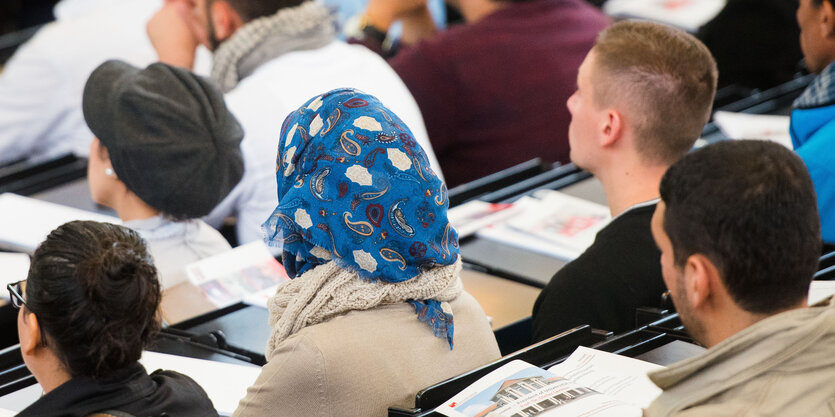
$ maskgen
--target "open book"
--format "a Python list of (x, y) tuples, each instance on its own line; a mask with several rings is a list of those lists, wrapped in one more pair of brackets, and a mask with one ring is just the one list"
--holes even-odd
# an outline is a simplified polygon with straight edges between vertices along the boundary
[(663, 367), (642, 361), (580, 346), (567, 360), (546, 371), (522, 361), (513, 361), (483, 377), (439, 407), (435, 411), (450, 417), (569, 417), (583, 416), (640, 417), (643, 411), (662, 391), (649, 380), (646, 373)]
[(267, 299), (275, 293), (278, 285), (290, 279), (281, 264), (274, 258), (265, 244), (259, 241), (255, 241), (235, 248), (231, 250), (193, 263), (186, 266), (186, 272), (192, 285), (197, 286), (216, 307), (223, 307), (242, 300), (250, 304), (266, 307)]
[(540, 190), (530, 197), (523, 197), (513, 204), (512, 215), (500, 222), (492, 224), (479, 230), (477, 236), (526, 249), (564, 260), (571, 261), (580, 255), (593, 243), (597, 233), (610, 222), (610, 210), (605, 206), (563, 193), (550, 190)]

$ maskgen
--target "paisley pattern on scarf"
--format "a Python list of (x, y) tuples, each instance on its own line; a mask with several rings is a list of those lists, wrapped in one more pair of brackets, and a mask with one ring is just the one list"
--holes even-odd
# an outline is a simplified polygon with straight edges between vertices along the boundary
[[(285, 119), (279, 139), (276, 174), (279, 205), (263, 226), (268, 244), (284, 247), (284, 265), (290, 277), (296, 277), (317, 266), (332, 261), (341, 268), (355, 272), (361, 279), (394, 283), (410, 280), (432, 267), (454, 264), (459, 257), (458, 236), (447, 220), (448, 203), (446, 186), (431, 169), (427, 158), (404, 123), (376, 98), (353, 89), (338, 89), (311, 99)], [(452, 347), (452, 314), (444, 311), (436, 300), (410, 300), (420, 320), (431, 326), (435, 335), (449, 340)]]

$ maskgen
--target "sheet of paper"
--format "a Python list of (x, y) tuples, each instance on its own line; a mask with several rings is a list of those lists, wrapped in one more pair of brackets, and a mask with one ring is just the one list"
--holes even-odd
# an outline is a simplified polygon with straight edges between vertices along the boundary
[(191, 377), (206, 391), (217, 411), (223, 414), (230, 414), (237, 408), (239, 400), (245, 396), (247, 388), (252, 385), (261, 371), (261, 367), (241, 365), (190, 358), (154, 352), (144, 351), (140, 361), (149, 373), (157, 369), (173, 370)]
[[(13, 415), (21, 411), (39, 399), (43, 394), (43, 388), (37, 383), (30, 386), (0, 397), (0, 409), (12, 411)], [(0, 411), (0, 417), (4, 415)]]
[(752, 114), (718, 111), (713, 114), (714, 121), (721, 131), (730, 139), (753, 139), (766, 140), (781, 144), (789, 149), (793, 149), (789, 128), (790, 124), (790, 116)]
[(727, 2), (726, 0), (608, 0), (603, 7), (604, 12), (611, 16), (641, 18), (671, 25), (676, 26), (690, 32), (695, 32), (703, 25), (712, 19), (722, 10)]
[(560, 364), (551, 367), (549, 371), (572, 380), (581, 385), (600, 391), (613, 398), (645, 409), (662, 391), (646, 376), (648, 372), (664, 368), (662, 366), (615, 354), (596, 350), (580, 346), (570, 357)]
[[(27, 278), (30, 261), (29, 255), (21, 253), (10, 253), (0, 252), (0, 285), (3, 285), (0, 288), (5, 289), (7, 284), (23, 280)], [(9, 296), (6, 291), (6, 296)]]
[(809, 292), (808, 297), (808, 304), (811, 305), (815, 304), (821, 301), (834, 294), (835, 294), (835, 281), (812, 281)]
[(120, 224), (122, 223), (118, 218), (59, 205), (10, 193), (2, 193), (0, 199), (0, 246), (10, 249), (32, 253), (51, 231), (64, 223), (75, 220), (90, 220)]

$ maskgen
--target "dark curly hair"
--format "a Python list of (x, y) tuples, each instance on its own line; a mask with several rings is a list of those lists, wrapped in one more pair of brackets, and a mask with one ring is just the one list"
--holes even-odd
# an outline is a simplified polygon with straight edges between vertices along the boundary
[(692, 254), (703, 254), (714, 262), (728, 291), (738, 305), (747, 311), (760, 314), (772, 314), (796, 305), (807, 296), (811, 280), (817, 268), (821, 249), (821, 234), (814, 187), (804, 163), (795, 153), (775, 143), (749, 140), (730, 140), (713, 144), (692, 152), (668, 169), (660, 184), (660, 196), (666, 206), (663, 228), (671, 241), (675, 265), (681, 268)]
[(142, 239), (135, 231), (117, 225), (88, 221), (73, 221), (65, 224), (52, 231), (36, 250), (32, 259), (25, 290), (27, 304), (37, 315), (47, 341), (72, 377), (82, 376), (103, 378), (139, 360), (143, 349), (161, 327), (158, 312), (161, 294), (157, 271)]

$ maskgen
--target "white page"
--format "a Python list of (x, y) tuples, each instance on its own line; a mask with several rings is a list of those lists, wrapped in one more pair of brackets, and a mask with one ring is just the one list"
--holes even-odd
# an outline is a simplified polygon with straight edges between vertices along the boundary
[[(23, 410), (36, 401), (43, 395), (43, 388), (37, 383), (27, 387), (0, 397), (0, 410), (8, 410), (13, 412), (12, 415)], [(0, 417), (4, 415), (0, 411)]]
[(771, 141), (783, 145), (789, 149), (793, 149), (789, 128), (790, 124), (790, 117), (778, 115), (766, 115), (726, 112), (727, 111), (718, 111), (713, 114), (714, 121), (719, 128), (725, 135), (731, 139), (755, 139)]
[(632, 404), (645, 409), (662, 391), (646, 376), (647, 372), (665, 368), (661, 366), (615, 354), (596, 350), (581, 346), (565, 361), (550, 368), (550, 372), (570, 379), (581, 385), (600, 391), (615, 399)]
[(187, 375), (196, 381), (207, 393), (217, 411), (224, 414), (231, 414), (237, 408), (239, 400), (245, 396), (247, 388), (252, 385), (261, 371), (261, 367), (234, 364), (197, 359), (148, 351), (144, 351), (140, 361), (150, 374), (157, 369), (172, 370)]
[(690, 32), (695, 32), (719, 13), (726, 4), (727, 0), (609, 0), (602, 6), (605, 13), (613, 16), (642, 18), (676, 26)]
[(0, 284), (4, 290), (7, 284), (27, 279), (30, 260), (28, 255), (20, 253), (8, 253), (0, 252)]
[(2, 193), (0, 197), (0, 236), (0, 245), (10, 248), (32, 253), (52, 230), (67, 222), (75, 220), (91, 220), (116, 224), (122, 224), (119, 218), (77, 209), (9, 193)]
[(808, 298), (808, 304), (811, 305), (815, 304), (821, 301), (834, 294), (835, 294), (835, 281), (812, 281), (810, 287)]

